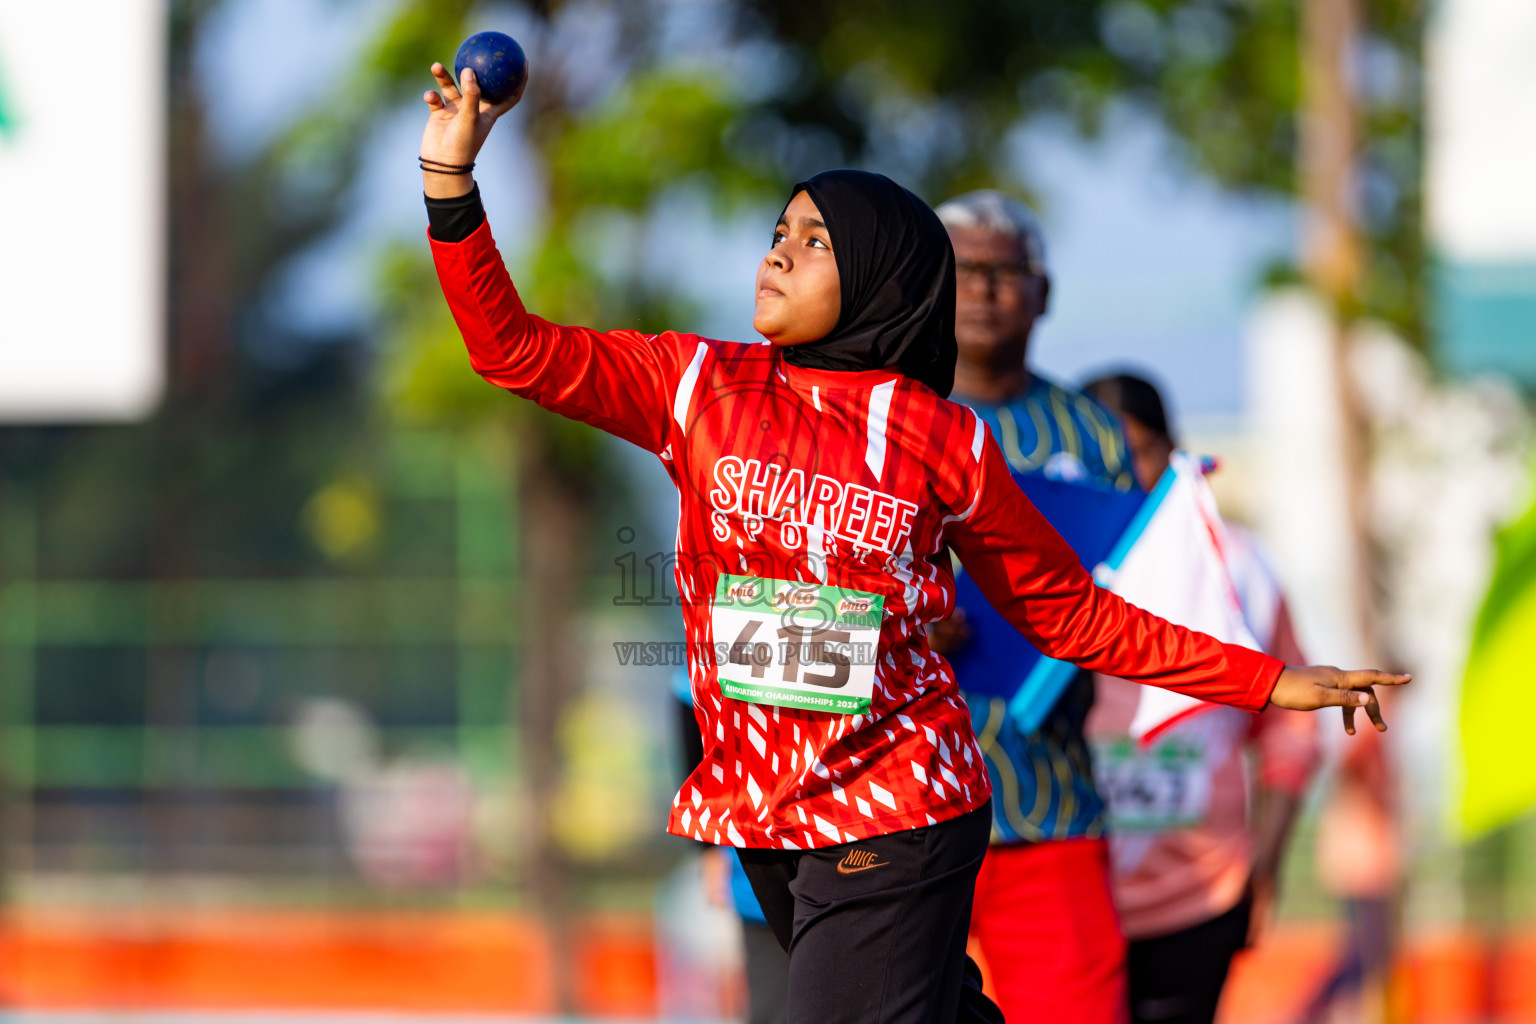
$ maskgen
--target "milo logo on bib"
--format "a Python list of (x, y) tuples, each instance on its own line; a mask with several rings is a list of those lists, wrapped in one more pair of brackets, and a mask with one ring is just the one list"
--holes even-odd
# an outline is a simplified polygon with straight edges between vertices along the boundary
[(880, 624), (883, 616), (883, 596), (834, 586), (721, 574), (711, 615), (722, 695), (763, 704), (856, 715), (868, 710), (872, 696)]
[(761, 591), (761, 581), (757, 580), (734, 583), (728, 587), (726, 597), (729, 602), (746, 602), (755, 599)]
[(863, 616), (869, 613), (877, 598), (867, 597), (854, 598), (844, 597), (837, 603), (836, 614), (840, 616)]
[(784, 584), (775, 591), (773, 601), (774, 609), (787, 609), (791, 608), (804, 609), (814, 607), (819, 599), (820, 586), (814, 585)]

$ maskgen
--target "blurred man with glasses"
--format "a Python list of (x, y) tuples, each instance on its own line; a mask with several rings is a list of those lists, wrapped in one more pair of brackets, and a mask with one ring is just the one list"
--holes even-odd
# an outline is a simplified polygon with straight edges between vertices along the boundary
[[(986, 960), (999, 1004), (1010, 1024), (1074, 1021), (1080, 1024), (1118, 1024), (1126, 1018), (1125, 947), (1113, 903), (1106, 840), (1106, 805), (1094, 785), (1083, 727), (1094, 697), (1091, 674), (1081, 672), (1036, 732), (1025, 734), (1013, 724), (1004, 699), (980, 695), (967, 698), (993, 783), (994, 841), (978, 879), (971, 928)], [(1019, 201), (996, 191), (977, 191), (954, 198), (936, 209), (950, 234), (956, 257), (957, 283), (956, 335), (959, 355), (952, 398), (971, 407), (984, 419), (1014, 471), (1077, 481), (1092, 480), (1121, 490), (1136, 486), (1117, 418), (1088, 396), (1048, 380), (1030, 369), (1027, 357), (1033, 325), (1046, 312), (1050, 290), (1043, 235), (1035, 215)], [(933, 630), (936, 649), (953, 651), (965, 642), (966, 627), (959, 613)]]

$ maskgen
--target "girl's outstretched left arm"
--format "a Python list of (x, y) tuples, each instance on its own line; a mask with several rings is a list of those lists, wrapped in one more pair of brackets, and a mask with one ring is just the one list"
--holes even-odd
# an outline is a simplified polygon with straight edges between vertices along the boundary
[(1345, 708), (1346, 728), (1352, 732), (1354, 709), (1364, 706), (1379, 729), (1383, 727), (1372, 686), (1407, 683), (1408, 677), (1372, 671), (1347, 672), (1327, 667), (1289, 668), (1273, 657), (1172, 624), (1096, 585), (1067, 544), (1015, 484), (995, 443), (987, 436), (972, 478), (970, 506), (953, 520), (950, 538), (964, 565), (993, 606), (1045, 654), (1102, 673), (1180, 691), (1194, 697), (1258, 711), (1268, 703), (1305, 711), (1335, 705)]

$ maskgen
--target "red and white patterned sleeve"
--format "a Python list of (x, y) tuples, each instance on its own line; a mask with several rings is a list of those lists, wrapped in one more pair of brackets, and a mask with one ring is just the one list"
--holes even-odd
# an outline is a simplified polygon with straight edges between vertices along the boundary
[(1171, 689), (1194, 697), (1256, 711), (1264, 707), (1284, 665), (1271, 657), (1173, 624), (1096, 585), (1070, 547), (1016, 485), (994, 440), (978, 425), (974, 469), (969, 475), (970, 505), (950, 518), (949, 537), (965, 568), (994, 607), (1045, 654), (1105, 674)]
[(508, 274), (486, 222), (461, 242), (443, 242), (429, 236), (439, 279), (447, 302), (465, 341), (473, 369), (489, 381), (557, 413), (602, 429), (657, 454), (667, 447), (672, 419), (682, 417), (710, 347), (697, 336), (668, 333), (653, 336), (630, 330), (602, 331), (553, 324), (527, 312)]

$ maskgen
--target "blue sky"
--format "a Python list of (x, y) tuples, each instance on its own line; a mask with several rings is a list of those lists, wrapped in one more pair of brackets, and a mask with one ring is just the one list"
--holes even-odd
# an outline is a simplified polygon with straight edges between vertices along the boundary
[[(1086, 143), (1062, 125), (1043, 120), (1022, 127), (1016, 136), (1017, 169), (1037, 195), (1047, 233), (1054, 288), (1052, 313), (1038, 328), (1031, 356), (1036, 369), (1068, 382), (1109, 366), (1136, 366), (1166, 384), (1178, 415), (1227, 418), (1242, 412), (1241, 332), (1259, 271), (1292, 248), (1295, 225), (1288, 206), (1227, 195), (1182, 166), (1164, 134), (1149, 119), (1124, 109), (1111, 117), (1100, 140)], [(251, 152), (301, 105), (322, 94), (315, 81), (339, 68), (392, 0), (237, 0), (222, 11), (200, 51), (199, 72), (219, 102), (213, 124), (214, 139), (232, 160)], [(412, 109), (391, 120), (377, 136), (346, 227), (292, 268), (286, 299), (291, 317), (334, 325), (358, 322), (367, 316), (372, 256), (379, 240), (422, 232), (424, 221), (414, 155), (422, 114)], [(691, 296), (704, 311), (703, 322), (682, 327), (730, 339), (750, 340), (751, 275), (767, 238), (772, 211), (722, 224), (686, 208), (677, 211), (681, 223), (695, 226), (683, 262)], [(538, 165), (509, 132), (482, 157), (480, 175), (494, 226), (503, 239), (514, 239), (537, 219)]]

